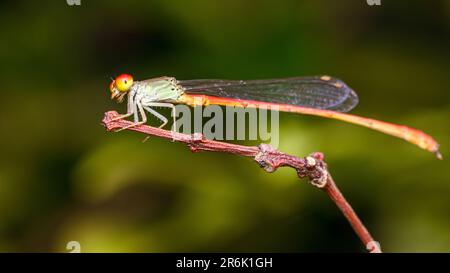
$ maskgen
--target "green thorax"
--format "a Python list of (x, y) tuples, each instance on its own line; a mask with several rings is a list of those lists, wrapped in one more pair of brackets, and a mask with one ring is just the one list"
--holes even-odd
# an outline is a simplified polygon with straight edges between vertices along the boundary
[(155, 78), (147, 80), (135, 82), (132, 87), (132, 91), (136, 92), (136, 95), (142, 96), (144, 99), (148, 99), (154, 101), (172, 102), (176, 102), (179, 97), (184, 93), (182, 87), (177, 84), (177, 80), (172, 77), (167, 77), (163, 77)]

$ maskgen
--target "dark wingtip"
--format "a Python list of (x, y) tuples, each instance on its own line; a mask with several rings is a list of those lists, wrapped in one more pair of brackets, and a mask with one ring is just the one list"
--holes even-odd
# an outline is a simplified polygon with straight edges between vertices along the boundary
[(324, 76), (315, 77), (318, 78), (323, 82), (326, 82), (328, 85), (338, 89), (338, 90), (345, 91), (346, 96), (344, 96), (337, 102), (332, 105), (327, 106), (325, 109), (330, 110), (341, 112), (348, 112), (355, 108), (359, 101), (358, 96), (355, 91), (351, 88), (343, 81), (337, 78), (324, 75)]

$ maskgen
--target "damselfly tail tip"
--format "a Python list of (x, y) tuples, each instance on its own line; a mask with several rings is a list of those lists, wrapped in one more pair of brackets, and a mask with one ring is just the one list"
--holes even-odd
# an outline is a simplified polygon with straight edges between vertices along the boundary
[(436, 156), (439, 160), (443, 160), (443, 157), (441, 153), (437, 150), (434, 152)]

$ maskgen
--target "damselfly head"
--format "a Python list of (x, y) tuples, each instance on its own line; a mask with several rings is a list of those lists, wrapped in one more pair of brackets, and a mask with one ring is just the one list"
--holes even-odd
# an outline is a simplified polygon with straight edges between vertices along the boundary
[(110, 85), (111, 99), (116, 99), (120, 102), (121, 102), (126, 94), (131, 88), (133, 84), (133, 79), (131, 75), (126, 74), (122, 74), (120, 75), (111, 81)]

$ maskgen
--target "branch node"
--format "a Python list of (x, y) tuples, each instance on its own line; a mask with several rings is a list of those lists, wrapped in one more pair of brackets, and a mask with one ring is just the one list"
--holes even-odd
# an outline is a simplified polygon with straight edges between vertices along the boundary
[(310, 183), (314, 186), (318, 188), (323, 188), (327, 185), (328, 181), (328, 171), (325, 169), (320, 169), (312, 174), (310, 177)]
[(323, 188), (327, 185), (328, 181), (328, 172), (326, 164), (323, 160), (323, 154), (316, 152), (304, 158), (299, 161), (300, 165), (295, 167), (297, 171), (298, 176), (301, 178), (307, 177), (312, 185), (319, 188)]
[(254, 158), (261, 168), (270, 173), (275, 171), (278, 167), (274, 162), (272, 156), (271, 158), (270, 154), (276, 151), (272, 146), (263, 143), (258, 146), (259, 151)]
[(197, 152), (199, 147), (204, 140), (205, 139), (203, 134), (196, 132), (198, 133), (191, 134), (191, 136), (187, 145), (189, 145), (188, 146), (192, 152)]
[(313, 168), (316, 164), (316, 160), (315, 158), (311, 156), (307, 156), (306, 158), (307, 168)]

